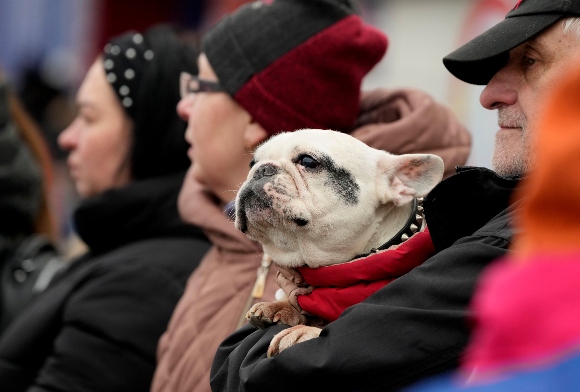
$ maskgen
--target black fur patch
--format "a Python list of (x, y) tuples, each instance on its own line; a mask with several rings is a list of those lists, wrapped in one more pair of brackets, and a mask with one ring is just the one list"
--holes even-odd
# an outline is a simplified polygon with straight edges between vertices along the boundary
[(359, 200), (360, 189), (354, 178), (350, 172), (344, 168), (339, 166), (329, 157), (329, 156), (319, 153), (318, 158), (323, 166), (327, 170), (328, 178), (326, 184), (338, 194), (347, 205), (357, 205)]

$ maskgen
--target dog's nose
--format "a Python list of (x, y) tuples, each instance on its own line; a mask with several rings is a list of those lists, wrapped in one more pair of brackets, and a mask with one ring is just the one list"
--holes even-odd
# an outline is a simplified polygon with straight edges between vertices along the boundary
[(253, 179), (256, 180), (266, 177), (272, 176), (278, 173), (280, 168), (272, 164), (263, 164), (255, 171), (253, 175)]

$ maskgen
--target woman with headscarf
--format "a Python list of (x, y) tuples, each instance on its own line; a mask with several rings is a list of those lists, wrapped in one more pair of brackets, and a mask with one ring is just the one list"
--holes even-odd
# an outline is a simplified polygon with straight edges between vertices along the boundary
[(196, 70), (196, 51), (179, 40), (173, 30), (159, 26), (141, 34), (132, 32), (112, 39), (89, 70), (77, 94), (78, 115), (59, 137), (59, 145), (69, 152), (68, 167), (81, 201), (74, 214), (75, 228), (90, 250), (72, 263), (69, 268), (54, 279), (50, 286), (10, 325), (0, 340), (0, 384), (3, 390), (18, 391), (147, 391), (154, 371), (156, 345), (185, 286), (185, 282), (209, 246), (200, 229), (182, 222), (177, 214), (177, 197), (185, 171), (189, 165), (184, 138), (185, 123), (176, 116), (175, 107), (179, 99), (178, 85), (180, 71)]

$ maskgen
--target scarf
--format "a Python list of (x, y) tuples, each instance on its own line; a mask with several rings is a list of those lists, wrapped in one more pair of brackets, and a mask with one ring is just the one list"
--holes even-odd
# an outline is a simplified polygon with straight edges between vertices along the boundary
[(331, 322), (337, 319), (344, 310), (350, 306), (361, 302), (380, 289), (397, 278), (407, 273), (436, 253), (428, 229), (417, 233), (405, 242), (395, 247), (344, 263), (317, 268), (300, 267), (296, 270), (301, 274), (305, 282), (314, 287), (310, 293), (298, 296), (298, 303), (303, 310), (322, 319), (326, 322)]

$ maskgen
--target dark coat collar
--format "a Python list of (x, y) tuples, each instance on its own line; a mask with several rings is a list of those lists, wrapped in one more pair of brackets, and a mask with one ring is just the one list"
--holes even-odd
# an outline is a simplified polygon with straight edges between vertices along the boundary
[(133, 241), (155, 237), (172, 236), (192, 236), (205, 238), (199, 228), (185, 223), (180, 219), (177, 209), (177, 198), (183, 178), (183, 174), (133, 182), (124, 187), (107, 191), (99, 195), (83, 200), (74, 213), (74, 219), (77, 231), (82, 239), (90, 247), (92, 254), (105, 252)]
[(457, 167), (457, 174), (442, 181), (428, 194), (424, 201), (424, 206), (426, 221), (430, 231), (432, 240), (437, 251), (447, 248), (458, 239), (472, 234), (500, 212), (507, 208), (511, 202), (511, 196), (514, 189), (519, 182), (521, 176), (507, 177), (501, 177), (491, 170), (485, 168), (471, 167)]

